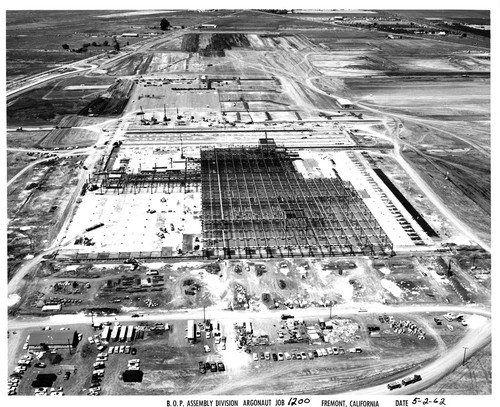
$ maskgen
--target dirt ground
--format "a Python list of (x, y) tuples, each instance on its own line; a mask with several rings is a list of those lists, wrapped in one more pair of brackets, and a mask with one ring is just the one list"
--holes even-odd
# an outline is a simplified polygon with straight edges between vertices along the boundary
[[(44, 303), (62, 303), (61, 318), (79, 318), (90, 312), (107, 314), (111, 324), (136, 313), (142, 315), (131, 323), (145, 335), (127, 344), (137, 349), (137, 354), (109, 354), (102, 386), (102, 395), (257, 394), (334, 394), (387, 383), (440, 358), (485, 322), (485, 317), (468, 313), (463, 324), (456, 320), (437, 324), (433, 318), (444, 318), (441, 312), (394, 312), (386, 317), (364, 310), (375, 303), (398, 309), (409, 306), (491, 306), (491, 255), (467, 237), (469, 230), (488, 244), (491, 240), (490, 54), (483, 41), (451, 34), (440, 40), (438, 34), (408, 35), (392, 39), (381, 28), (393, 27), (392, 17), (375, 13), (304, 13), (281, 15), (248, 10), (164, 12), (171, 24), (188, 27), (161, 32), (158, 13), (83, 12), (77, 18), (61, 10), (53, 15), (15, 12), (8, 13), (7, 45), (9, 89), (24, 83), (11, 81), (44, 69), (59, 68), (61, 63), (100, 54), (75, 68), (70, 77), (51, 79), (7, 100), (8, 126), (36, 127), (7, 135), (7, 174), (10, 181), (34, 160), (49, 159), (43, 154), (56, 153), (62, 157), (32, 166), (8, 186), (8, 278), (52, 243), (64, 225), (56, 259), (48, 256), (26, 272), (23, 287), (9, 299), (19, 301), (8, 309), (13, 322), (28, 324), (41, 315)], [(103, 163), (113, 144), (118, 145), (108, 177), (162, 167), (178, 172), (199, 160), (201, 147), (254, 145), (264, 137), (288, 148), (297, 170), (306, 178), (340, 177), (358, 193), (393, 244), (395, 256), (201, 260), (203, 221), (201, 184), (188, 189), (136, 184), (127, 191), (82, 190), (83, 183), (103, 168), (82, 168), (87, 156)], [(48, 366), (42, 373), (54, 373), (67, 395), (86, 395), (97, 350), (87, 339), (95, 333), (89, 324), (74, 326), (84, 337), (75, 350), (41, 356)], [(425, 391), (443, 394), (491, 394), (491, 345)], [(225, 349), (200, 325), (196, 342), (187, 342), (187, 319), (206, 308), (207, 313), (220, 313), (221, 336), (226, 338)], [(86, 56), (63, 50), (62, 43), (76, 46), (133, 30), (139, 35), (131, 40), (118, 36), (123, 51), (112, 53), (103, 45), (90, 46)], [(304, 360), (272, 361), (261, 357), (260, 352), (311, 352), (323, 347), (343, 348), (344, 353)], [(9, 372), (25, 352), (22, 347), (28, 334), (43, 327), (32, 327), (9, 333)], [(121, 376), (132, 358), (142, 359), (143, 383), (125, 384)], [(31, 367), (20, 385), (19, 394), (34, 394), (31, 384), (39, 369)], [(415, 217), (375, 170), (381, 170), (416, 210)], [(225, 371), (200, 373), (198, 362), (224, 362)], [(308, 315), (288, 331), (279, 314)], [(321, 330), (319, 316), (330, 311), (331, 329)], [(140, 259), (122, 264), (107, 260), (114, 255)], [(438, 200), (469, 228), (445, 216)], [(242, 323), (253, 325), (253, 336), (240, 336)], [(409, 11), (404, 27), (422, 22)], [(154, 329), (155, 318), (170, 324), (169, 330)], [(66, 150), (95, 145), (80, 156)], [(420, 219), (425, 219), (438, 236), (426, 233)], [(211, 29), (192, 27), (209, 21), (218, 27)], [(313, 339), (312, 330), (325, 336), (328, 343)], [(62, 380), (62, 372), (76, 367), (68, 381)], [(74, 260), (77, 253), (87, 256), (81, 263)], [(37, 42), (24, 32), (38, 32)]]

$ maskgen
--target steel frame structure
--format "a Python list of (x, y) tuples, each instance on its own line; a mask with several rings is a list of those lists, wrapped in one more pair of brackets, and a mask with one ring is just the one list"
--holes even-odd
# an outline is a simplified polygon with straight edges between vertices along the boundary
[(204, 257), (209, 258), (219, 257), (230, 258), (357, 255), (358, 254), (372, 255), (376, 253), (393, 254), (393, 244), (352, 185), (339, 177), (331, 178), (304, 178), (293, 165), (293, 158), (284, 147), (276, 146), (272, 139), (263, 139), (258, 147), (201, 148), (202, 218)]

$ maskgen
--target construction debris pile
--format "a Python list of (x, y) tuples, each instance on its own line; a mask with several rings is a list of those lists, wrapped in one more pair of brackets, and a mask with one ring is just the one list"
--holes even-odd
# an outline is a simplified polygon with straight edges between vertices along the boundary
[(359, 325), (351, 320), (349, 319), (333, 319), (325, 322), (325, 329), (323, 329), (323, 333), (325, 342), (333, 343), (338, 342), (351, 342), (355, 339), (357, 330), (359, 332)]

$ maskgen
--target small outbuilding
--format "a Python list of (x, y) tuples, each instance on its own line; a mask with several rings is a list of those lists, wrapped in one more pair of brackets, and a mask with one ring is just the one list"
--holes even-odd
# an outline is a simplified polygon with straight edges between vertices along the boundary
[(54, 305), (44, 305), (41, 310), (43, 312), (56, 312), (61, 311), (62, 307), (62, 305), (60, 304), (56, 304)]
[(126, 370), (122, 375), (124, 383), (125, 382), (142, 382), (143, 376), (143, 372), (140, 370)]
[(347, 99), (341, 98), (336, 98), (336, 103), (340, 108), (347, 109), (353, 109), (354, 107), (354, 103)]

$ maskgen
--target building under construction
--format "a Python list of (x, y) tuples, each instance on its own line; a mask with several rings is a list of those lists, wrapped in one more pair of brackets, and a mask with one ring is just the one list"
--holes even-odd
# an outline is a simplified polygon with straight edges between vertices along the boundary
[(101, 193), (112, 191), (116, 193), (132, 193), (151, 192), (149, 193), (164, 192), (169, 193), (175, 188), (180, 188), (185, 191), (196, 190), (200, 183), (200, 164), (198, 159), (187, 157), (183, 158), (184, 164), (184, 169), (176, 169), (169, 167), (159, 167), (155, 165), (152, 169), (146, 170), (141, 170), (135, 173), (128, 172), (126, 166), (120, 166), (119, 170), (103, 171), (96, 174), (99, 179), (98, 183)]
[(279, 147), (270, 139), (261, 139), (258, 147), (209, 148), (201, 150), (202, 218), (204, 253), (206, 258), (305, 256), (328, 256), (385, 253), (392, 253), (392, 243), (352, 185), (339, 177), (331, 178), (305, 178), (298, 172), (293, 164), (294, 157), (283, 147)]

